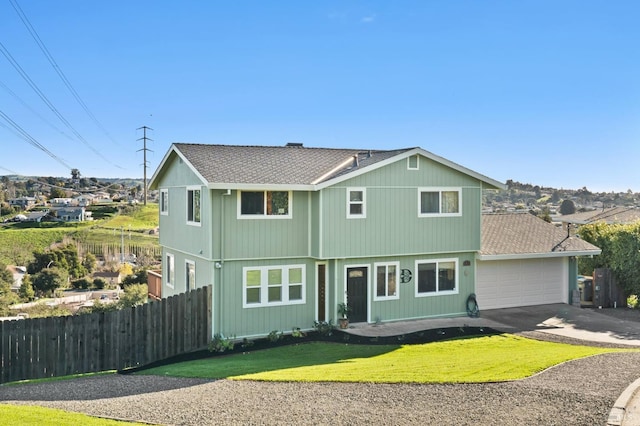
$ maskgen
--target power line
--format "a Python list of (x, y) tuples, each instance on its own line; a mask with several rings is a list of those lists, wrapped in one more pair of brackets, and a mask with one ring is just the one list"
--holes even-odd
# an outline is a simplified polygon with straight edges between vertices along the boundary
[(42, 151), (61, 164), (70, 170), (72, 168), (63, 160), (50, 151), (10, 118), (4, 112), (0, 110), (0, 117), (4, 119), (10, 126), (8, 126), (0, 122), (0, 125), (11, 131), (19, 137), (23, 139), (36, 148)]
[(62, 70), (58, 65), (53, 57), (23, 11), (15, 0), (9, 0), (14, 9), (34, 40), (62, 81), (78, 103), (97, 126), (114, 144), (118, 145), (118, 144), (95, 116), (74, 88)]
[(42, 115), (32, 108), (14, 92), (1, 81), (0, 82), (0, 86), (6, 91), (27, 109), (31, 111), (35, 115), (41, 119), (42, 121), (61, 134), (70, 140), (74, 139), (42, 116)]
[(97, 155), (105, 161), (118, 168), (123, 169), (123, 168), (115, 164), (106, 158), (89, 143), (69, 122), (57, 109), (33, 81), (12, 56), (3, 44), (0, 41), (0, 51), (20, 75), (38, 95), (40, 98), (68, 129), (70, 129), (76, 137), (80, 141)]

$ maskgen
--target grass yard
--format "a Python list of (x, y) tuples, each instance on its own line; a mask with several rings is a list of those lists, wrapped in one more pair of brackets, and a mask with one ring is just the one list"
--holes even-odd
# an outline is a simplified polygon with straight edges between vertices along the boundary
[(186, 362), (154, 368), (137, 373), (170, 376), (242, 380), (315, 382), (433, 383), (474, 383), (507, 381), (525, 378), (562, 362), (599, 354), (624, 351), (628, 349), (609, 349), (538, 341), (508, 334), (502, 334), (411, 345), (355, 345), (319, 342), (279, 347), (271, 349)]
[(62, 410), (52, 409), (35, 406), (22, 406), (6, 404), (0, 404), (0, 426), (9, 425), (33, 426), (62, 425), (104, 426), (129, 425), (141, 425), (141, 423), (135, 423), (118, 421), (93, 417), (83, 414), (68, 412)]

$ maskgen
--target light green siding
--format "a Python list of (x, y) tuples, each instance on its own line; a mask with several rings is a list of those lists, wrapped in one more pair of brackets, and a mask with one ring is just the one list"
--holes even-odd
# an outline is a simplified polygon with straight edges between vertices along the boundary
[[(434, 317), (458, 316), (466, 314), (466, 302), (469, 294), (473, 293), (475, 280), (474, 253), (453, 253), (445, 255), (432, 255), (354, 259), (337, 261), (335, 271), (335, 286), (337, 295), (342, 295), (346, 293), (347, 287), (346, 268), (356, 265), (368, 267), (368, 284), (367, 288), (368, 318), (369, 322), (401, 320)], [(415, 269), (416, 261), (431, 261), (444, 258), (449, 259), (453, 258), (458, 259), (458, 285), (457, 294), (443, 295), (416, 296), (417, 271)], [(374, 297), (376, 286), (374, 263), (399, 262), (399, 268), (411, 271), (412, 277), (410, 281), (398, 284), (399, 299), (376, 301)], [(332, 318), (337, 318), (337, 304), (345, 299), (338, 298), (332, 307)], [(469, 264), (464, 266), (466, 260)]]
[[(480, 244), (481, 190), (479, 182), (473, 178), (421, 157), (420, 170), (415, 171), (407, 170), (405, 159), (322, 190), (321, 256), (329, 258), (451, 252), (479, 250)], [(462, 215), (454, 217), (418, 217), (419, 187), (449, 187), (462, 189)], [(366, 187), (366, 219), (347, 219), (347, 190), (351, 187)]]
[[(186, 265), (187, 261), (194, 262), (195, 266), (196, 288), (214, 284), (213, 279), (213, 264), (209, 261), (190, 254), (163, 248), (163, 267), (162, 274), (163, 278), (162, 291), (162, 297), (169, 297), (186, 291)], [(173, 288), (167, 286), (167, 274), (166, 276), (167, 266), (165, 260), (168, 253), (174, 256), (175, 278), (175, 282)]]
[[(211, 235), (210, 231), (212, 222), (210, 193), (195, 174), (175, 155), (171, 165), (158, 181), (158, 189), (167, 189), (169, 197), (168, 215), (159, 215), (159, 225), (161, 230), (159, 239), (162, 246), (174, 251), (184, 252), (207, 258), (211, 258)], [(187, 224), (187, 188), (199, 188), (201, 192), (201, 219), (200, 226)]]
[[(281, 332), (290, 333), (293, 328), (312, 329), (316, 310), (315, 261), (307, 259), (287, 259), (286, 261), (278, 260), (227, 261), (217, 273), (222, 275), (224, 284), (216, 293), (222, 302), (215, 305), (219, 311), (214, 314), (214, 330), (227, 336), (235, 335), (241, 337), (264, 335), (274, 330)], [(305, 264), (305, 303), (279, 306), (249, 307), (243, 307), (243, 267), (255, 267), (275, 265), (279, 266), (296, 265)]]
[[(214, 223), (214, 258), (222, 259), (287, 258), (308, 256), (310, 249), (310, 215), (309, 211), (310, 199), (308, 192), (298, 191), (293, 191), (290, 202), (291, 218), (272, 218), (266, 217), (243, 219), (238, 219), (238, 191), (231, 191), (231, 195), (221, 195), (223, 191), (212, 191)], [(219, 230), (221, 219), (223, 229)]]

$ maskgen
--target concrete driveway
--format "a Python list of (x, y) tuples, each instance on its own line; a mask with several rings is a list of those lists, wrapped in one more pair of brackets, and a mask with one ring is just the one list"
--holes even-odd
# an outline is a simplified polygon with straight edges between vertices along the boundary
[[(640, 322), (623, 319), (611, 309), (606, 310), (607, 314), (600, 310), (588, 308), (580, 308), (564, 304), (551, 304), (547, 305), (481, 311), (481, 317), (497, 324), (493, 327), (506, 332), (516, 332), (537, 331), (587, 341), (634, 346), (640, 346)], [(629, 308), (618, 308), (622, 313)]]
[(545, 305), (480, 311), (479, 317), (471, 318), (466, 316), (447, 318), (435, 318), (374, 324), (359, 323), (351, 324), (346, 332), (356, 335), (367, 336), (395, 336), (419, 331), (453, 327), (487, 327), (508, 333), (541, 332), (568, 338), (607, 344), (640, 346), (640, 312), (632, 312), (638, 315), (623, 315), (631, 312), (627, 308), (599, 310), (588, 308), (580, 308), (565, 304), (551, 304)]

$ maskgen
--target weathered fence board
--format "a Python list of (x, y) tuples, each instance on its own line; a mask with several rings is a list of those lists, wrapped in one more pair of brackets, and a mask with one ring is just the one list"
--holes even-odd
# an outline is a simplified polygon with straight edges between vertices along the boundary
[(174, 356), (206, 348), (211, 338), (211, 285), (189, 292), (158, 301), (153, 301), (138, 307), (103, 313), (51, 318), (30, 319), (0, 322), (0, 383), (116, 369), (120, 370), (144, 365)]

